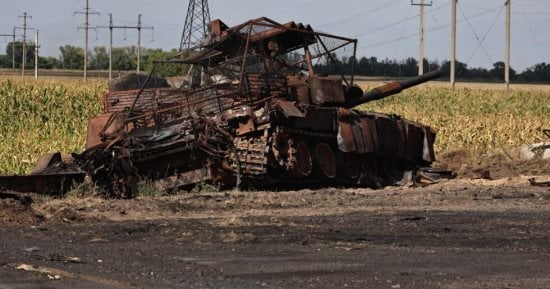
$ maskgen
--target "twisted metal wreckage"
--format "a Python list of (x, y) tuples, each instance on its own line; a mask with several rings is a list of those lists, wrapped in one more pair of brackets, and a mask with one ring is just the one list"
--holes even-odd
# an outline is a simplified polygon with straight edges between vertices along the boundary
[[(323, 185), (379, 187), (417, 179), (418, 173), (430, 179), (429, 165), (435, 161), (433, 145), (435, 134), (430, 127), (391, 115), (353, 110), (359, 105), (398, 93), (405, 89), (439, 77), (441, 72), (436, 71), (399, 83), (390, 83), (364, 93), (354, 82), (354, 68), (344, 74), (337, 55), (351, 51), (354, 60), (358, 40), (313, 31), (311, 26), (293, 22), (281, 24), (267, 18), (259, 18), (231, 28), (218, 19), (210, 23), (210, 33), (199, 48), (186, 51), (166, 61), (158, 62), (140, 90), (109, 91), (104, 97), (104, 114), (89, 120), (87, 148), (82, 154), (74, 154), (72, 161), (63, 162), (59, 154), (51, 154), (41, 158), (32, 176), (0, 177), (0, 187), (21, 191), (56, 192), (68, 190), (73, 182), (82, 182), (86, 176), (116, 197), (130, 197), (136, 193), (138, 180), (146, 177), (168, 190), (205, 182), (216, 182), (227, 186), (242, 185), (258, 187), (313, 186)], [(188, 85), (176, 88), (155, 86), (155, 72), (160, 65), (182, 65), (192, 65), (200, 76), (193, 77)], [(314, 62), (321, 63), (340, 77), (330, 77), (315, 72)]]

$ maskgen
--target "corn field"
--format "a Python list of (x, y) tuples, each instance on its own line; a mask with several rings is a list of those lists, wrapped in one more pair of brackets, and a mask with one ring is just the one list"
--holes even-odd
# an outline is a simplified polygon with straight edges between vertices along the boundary
[(518, 146), (544, 141), (544, 136), (541, 130), (550, 128), (550, 96), (547, 91), (527, 89), (514, 90), (509, 93), (505, 90), (495, 89), (471, 89), (465, 88), (457, 89), (428, 87), (407, 90), (396, 96), (376, 102), (363, 105), (362, 109), (401, 115), (406, 118), (429, 125), (437, 131), (436, 149), (438, 153), (457, 150), (466, 150), (476, 155), (499, 153)]
[(101, 101), (101, 96), (106, 90), (105, 82), (56, 81), (42, 81), (0, 80), (0, 174), (12, 174), (29, 173), (39, 156), (51, 152), (59, 151), (66, 155), (72, 152), (81, 152), (84, 148), (86, 139), (87, 121), (88, 117), (99, 114), (102, 108)]
[[(361, 109), (398, 114), (412, 120), (431, 125), (438, 133), (436, 148), (438, 153), (462, 149), (468, 150), (476, 155), (497, 152), (510, 148), (543, 140), (542, 128), (550, 128), (550, 97), (547, 92), (530, 89), (514, 90), (509, 95), (506, 91), (486, 89), (456, 89), (427, 87), (408, 90), (397, 96), (361, 106)], [(101, 96), (106, 90), (106, 83), (101, 81), (86, 83), (72, 80), (42, 81), (0, 80), (0, 174), (14, 174), (29, 173), (39, 156), (51, 152), (59, 151), (66, 155), (72, 152), (81, 152), (84, 148), (86, 139), (87, 119), (101, 113)]]

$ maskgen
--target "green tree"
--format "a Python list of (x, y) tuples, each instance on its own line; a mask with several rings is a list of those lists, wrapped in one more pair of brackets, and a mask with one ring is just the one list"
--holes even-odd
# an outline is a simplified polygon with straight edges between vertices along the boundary
[[(496, 78), (500, 80), (504, 80), (505, 72), (505, 63), (501, 61), (500, 61), (493, 64), (493, 68), (490, 72), (492, 76), (492, 77)], [(515, 79), (516, 77), (516, 73), (514, 69), (510, 68), (510, 79)]]
[(0, 67), (3, 68), (10, 68), (12, 67), (11, 60), (12, 62), (12, 58), (7, 56), (8, 55), (0, 55)]
[(61, 67), (64, 69), (83, 69), (84, 63), (84, 49), (77, 47), (69, 45), (64, 46), (60, 47), (61, 54), (60, 59)]
[(125, 47), (121, 48), (113, 48), (112, 55), (113, 66), (113, 70), (124, 71), (128, 71), (137, 69), (137, 62), (136, 58), (133, 53), (135, 50), (130, 47)]
[[(146, 72), (150, 72), (152, 69), (155, 61), (160, 61), (168, 59), (170, 56), (175, 55), (179, 52), (177, 49), (173, 49), (170, 51), (165, 51), (161, 49), (144, 49), (142, 57), (143, 68)], [(161, 64), (157, 66), (156, 73), (161, 76), (172, 76), (183, 75), (183, 73), (188, 71), (189, 66), (185, 64)]]
[(39, 68), (43, 69), (47, 69), (60, 68), (60, 63), (58, 59), (54, 57), (48, 56), (50, 57), (39, 57)]
[(91, 61), (90, 66), (93, 69), (108, 69), (109, 65), (109, 54), (107, 48), (103, 46), (98, 46), (100, 47), (94, 47), (91, 57)]
[[(12, 53), (15, 49), (15, 59), (16, 67), (20, 68), (21, 66), (23, 55), (23, 41), (17, 41), (15, 42), (11, 42), (7, 44), (6, 51), (6, 56), (11, 59), (12, 58)], [(35, 47), (36, 46), (32, 43), (27, 42), (25, 47), (26, 53), (26, 67), (31, 67), (34, 63)], [(10, 68), (11, 66), (11, 60), (10, 61)]]

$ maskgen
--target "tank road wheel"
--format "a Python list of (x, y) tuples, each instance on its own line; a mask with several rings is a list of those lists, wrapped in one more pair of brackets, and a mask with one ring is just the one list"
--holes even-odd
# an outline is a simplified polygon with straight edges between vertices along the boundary
[(299, 178), (303, 178), (308, 176), (311, 174), (313, 165), (312, 164), (312, 160), (309, 148), (305, 142), (301, 141), (296, 145), (293, 164), (292, 174)]
[(318, 143), (315, 147), (314, 151), (316, 168), (318, 168), (320, 173), (321, 177), (331, 179), (335, 178), (337, 169), (336, 160), (334, 153), (331, 147), (324, 143)]
[(357, 185), (360, 183), (360, 179), (362, 175), (362, 164), (360, 155), (356, 153), (346, 153), (339, 151), (337, 154), (337, 174), (340, 179), (345, 183), (351, 185)]

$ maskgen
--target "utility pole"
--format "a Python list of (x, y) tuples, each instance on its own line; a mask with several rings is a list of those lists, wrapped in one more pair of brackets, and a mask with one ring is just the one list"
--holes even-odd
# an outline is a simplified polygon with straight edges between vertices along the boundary
[(451, 23), (452, 27), (451, 38), (451, 52), (450, 75), (450, 83), (451, 83), (453, 90), (455, 87), (456, 64), (456, 49), (457, 27), (457, 17), (456, 19), (457, 11), (457, 4), (458, 0), (451, 0), (452, 4), (452, 8)]
[(24, 12), (22, 16), (19, 16), (19, 18), (23, 18), (23, 25), (22, 29), (23, 31), (23, 35), (22, 52), (23, 50), (22, 59), (22, 76), (24, 79), (25, 75), (26, 55), (26, 31), (32, 28), (27, 28), (27, 18), (32, 18), (33, 17), (26, 12)]
[(113, 38), (113, 22), (112, 13), (109, 13), (110, 19), (109, 25), (110, 33), (110, 37), (109, 56), (109, 80), (112, 80), (112, 56)]
[(38, 70), (39, 52), (39, 31), (37, 28), (35, 38), (35, 80), (38, 80)]
[(208, 27), (210, 20), (210, 15), (209, 8), (207, 0), (190, 0), (189, 3), (188, 10), (186, 18), (182, 35), (182, 39), (180, 45), (180, 51), (188, 49), (201, 43), (204, 37), (209, 34)]
[(153, 30), (155, 28), (153, 27), (144, 27), (143, 28), (141, 18), (142, 20), (142, 14), (139, 14), (138, 17), (138, 23), (137, 27), (138, 33), (137, 52), (138, 57), (137, 58), (137, 71), (138, 75), (140, 72), (141, 52), (141, 30), (144, 29), (149, 29)]
[(85, 32), (85, 38), (84, 59), (84, 80), (87, 81), (88, 56), (88, 38), (89, 30), (91, 29), (89, 23), (89, 16), (90, 14), (95, 15), (100, 15), (100, 13), (96, 12), (90, 12), (89, 4), (89, 0), (86, 0), (86, 6), (84, 10), (84, 12), (74, 12), (74, 14), (83, 14), (85, 15), (85, 19), (83, 27), (79, 27), (79, 29), (83, 29)]
[(12, 66), (13, 74), (15, 74), (15, 49), (16, 33), (16, 29), (14, 26), (13, 31), (13, 33), (11, 34), (0, 34), (0, 36), (7, 37), (12, 37)]
[(98, 28), (107, 28), (110, 30), (110, 34), (109, 61), (109, 79), (112, 79), (112, 56), (113, 34), (113, 29), (135, 29), (138, 31), (137, 50), (137, 70), (136, 68), (137, 73), (140, 73), (141, 67), (140, 68), (141, 60), (141, 30), (146, 29), (154, 31), (154, 26), (142, 26), (142, 22), (141, 20), (142, 16), (140, 13), (138, 16), (138, 23), (136, 26), (116, 25), (113, 24), (113, 18), (111, 13), (109, 13), (110, 19), (109, 26), (98, 26)]
[(506, 3), (506, 37), (505, 35), (506, 41), (505, 62), (505, 81), (508, 91), (510, 88), (510, 73), (511, 43), (511, 0), (507, 0)]
[(419, 40), (419, 75), (425, 74), (424, 73), (424, 42), (425, 30), (424, 26), (425, 22), (424, 18), (425, 14), (425, 7), (428, 6), (432, 6), (432, 3), (428, 4), (425, 4), (425, 0), (420, 0), (420, 3), (415, 3), (411, 0), (411, 5), (420, 7), (420, 30), (419, 35), (420, 33)]

